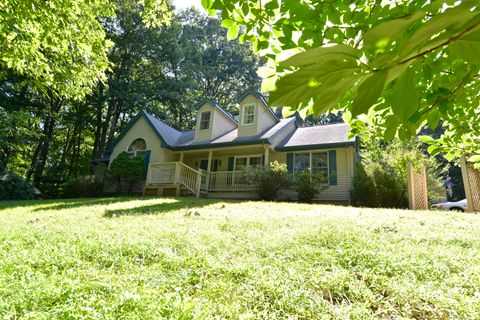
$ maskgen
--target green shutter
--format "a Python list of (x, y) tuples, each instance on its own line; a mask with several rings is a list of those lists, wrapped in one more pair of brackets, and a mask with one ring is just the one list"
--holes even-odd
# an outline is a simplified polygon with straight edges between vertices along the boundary
[(261, 160), (263, 165), (266, 166), (268, 165), (265, 163), (265, 155), (262, 155), (262, 160)]
[(287, 153), (287, 169), (288, 173), (293, 173), (293, 153)]
[(234, 157), (229, 157), (228, 162), (228, 171), (233, 171), (234, 169)]
[(151, 150), (147, 150), (144, 155), (145, 170), (145, 174), (147, 174), (149, 167), (149, 163), (151, 154)]
[(337, 167), (336, 162), (337, 164), (336, 157), (336, 150), (332, 150), (328, 152), (329, 164), (329, 184), (332, 185), (337, 185)]

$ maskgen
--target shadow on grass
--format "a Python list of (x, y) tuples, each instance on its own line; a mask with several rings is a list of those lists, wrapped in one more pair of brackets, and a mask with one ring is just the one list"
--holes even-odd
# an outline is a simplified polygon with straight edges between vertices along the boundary
[(120, 216), (126, 216), (149, 215), (158, 214), (184, 210), (195, 209), (204, 207), (218, 202), (221, 200), (209, 199), (181, 198), (172, 198), (176, 201), (172, 202), (167, 202), (149, 205), (140, 205), (134, 208), (105, 210), (104, 217), (110, 218)]
[(29, 200), (16, 200), (0, 202), (0, 210), (20, 208), (31, 207), (35, 207), (32, 211), (54, 210), (58, 210), (99, 205), (107, 205), (113, 203), (123, 202), (135, 200), (147, 200), (152, 198), (150, 197), (134, 197), (118, 196), (120, 197), (98, 198), (82, 198), (60, 199), (51, 199)]
[(118, 196), (120, 197), (102, 198), (92, 198), (70, 199), (60, 199), (55, 201), (60, 203), (55, 205), (45, 206), (40, 207), (33, 210), (33, 211), (52, 210), (59, 210), (76, 208), (93, 206), (102, 205), (107, 205), (115, 203), (123, 202), (127, 202), (137, 200), (150, 200), (150, 197), (134, 197)]

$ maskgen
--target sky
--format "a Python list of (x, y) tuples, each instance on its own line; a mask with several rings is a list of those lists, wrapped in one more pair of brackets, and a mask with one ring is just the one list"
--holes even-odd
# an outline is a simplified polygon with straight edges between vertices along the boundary
[(202, 6), (201, 5), (201, 0), (173, 0), (173, 4), (174, 4), (177, 10), (179, 10), (194, 6), (195, 7), (203, 11), (204, 10)]

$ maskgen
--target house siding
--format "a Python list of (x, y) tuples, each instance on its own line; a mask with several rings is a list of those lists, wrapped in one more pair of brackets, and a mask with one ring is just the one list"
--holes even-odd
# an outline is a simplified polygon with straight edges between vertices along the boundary
[[(336, 150), (337, 184), (335, 185), (330, 185), (324, 190), (317, 194), (314, 200), (321, 201), (350, 202), (350, 196), (351, 182), (352, 180), (354, 167), (353, 166), (354, 148), (338, 148), (334, 149), (323, 149), (319, 150), (315, 149), (302, 151), (298, 153), (307, 152), (327, 152), (332, 150)], [(288, 152), (271, 152), (269, 158), (269, 162), (278, 161), (286, 164)], [(289, 190), (285, 190), (281, 192), (281, 199), (295, 199), (297, 195), (295, 191)]]
[(118, 156), (121, 152), (126, 151), (133, 141), (140, 138), (145, 140), (147, 146), (147, 150), (151, 150), (150, 160), (149, 163), (158, 163), (174, 161), (179, 157), (169, 150), (161, 147), (161, 141), (155, 132), (145, 118), (141, 117), (126, 133), (122, 138), (115, 146), (110, 157), (110, 162)]
[[(204, 105), (199, 108), (197, 115), (196, 127), (195, 136), (195, 141), (199, 141), (211, 139), (218, 137), (236, 128), (236, 125), (224, 114), (216, 108), (209, 103), (205, 103)], [(201, 112), (211, 111), (209, 129), (204, 130), (200, 130)]]
[[(240, 102), (239, 116), (238, 137), (247, 136), (251, 136), (256, 135), (272, 127), (276, 124), (276, 121), (270, 112), (267, 106), (259, 99), (252, 95), (249, 95)], [(255, 120), (253, 124), (247, 125), (243, 125), (243, 116), (244, 106), (251, 105), (255, 105)]]

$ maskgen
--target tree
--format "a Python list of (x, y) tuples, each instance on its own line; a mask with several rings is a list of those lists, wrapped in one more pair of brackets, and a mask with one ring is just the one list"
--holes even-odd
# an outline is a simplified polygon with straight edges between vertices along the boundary
[[(458, 1), (445, 0), (428, 2), (412, 1), (399, 2), (361, 1), (314, 1), (208, 0), (201, 3), (211, 11), (222, 10), (223, 26), (230, 28), (228, 33), (231, 40), (239, 35), (240, 41), (251, 41), (255, 50), (267, 59), (267, 67), (259, 71), (263, 78), (263, 90), (271, 91), (270, 100), (272, 105), (288, 106), (290, 112), (301, 111), (305, 114), (317, 114), (340, 107), (346, 109), (347, 120), (351, 120), (360, 114), (368, 114), (372, 117), (381, 117), (386, 138), (397, 136), (405, 140), (416, 134), (418, 128), (426, 124), (435, 129), (441, 119), (446, 120), (446, 137), (451, 137), (453, 144), (443, 143), (443, 150), (452, 158), (465, 153), (471, 155), (470, 160), (480, 163), (480, 147), (478, 143), (480, 128), (462, 117), (463, 113), (476, 117), (479, 113), (480, 21), (480, 8), (477, 1), (470, 0)], [(354, 132), (358, 132), (363, 126), (354, 120)], [(466, 131), (465, 123), (471, 124)]]
[[(65, 0), (60, 3), (52, 0), (31, 0), (27, 1), (5, 0), (0, 3), (0, 42), (2, 49), (0, 53), (0, 77), (5, 75), (5, 71), (11, 71), (24, 76), (31, 84), (41, 91), (48, 90), (61, 97), (68, 98), (80, 98), (86, 95), (98, 80), (105, 80), (105, 72), (109, 66), (107, 55), (112, 43), (105, 38), (105, 33), (100, 21), (114, 15), (114, 4), (108, 0)], [(146, 5), (143, 14), (144, 20), (149, 26), (163, 23), (169, 19), (171, 12), (169, 0), (155, 0), (153, 1), (140, 1)]]

